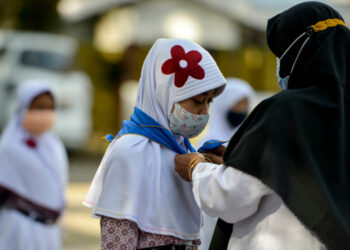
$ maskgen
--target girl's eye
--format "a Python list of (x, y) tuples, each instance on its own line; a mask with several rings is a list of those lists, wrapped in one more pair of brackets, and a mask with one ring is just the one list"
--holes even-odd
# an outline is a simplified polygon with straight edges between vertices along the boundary
[(193, 99), (196, 104), (202, 104), (205, 100), (205, 99), (202, 95), (198, 95), (200, 96), (197, 96), (194, 98)]
[(197, 104), (202, 104), (202, 101), (200, 100), (194, 99), (194, 102)]

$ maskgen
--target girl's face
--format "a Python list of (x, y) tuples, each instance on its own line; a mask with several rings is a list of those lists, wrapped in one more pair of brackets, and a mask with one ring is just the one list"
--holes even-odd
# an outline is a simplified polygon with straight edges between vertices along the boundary
[[(184, 109), (193, 114), (202, 115), (208, 115), (209, 113), (209, 109), (211, 101), (212, 102), (216, 95), (217, 91), (217, 89), (213, 89), (215, 90), (210, 90), (180, 102), (179, 103)], [(175, 111), (174, 110), (174, 105), (173, 107), (171, 112)]]
[(40, 95), (39, 95), (35, 98), (34, 98), (29, 107), (29, 110), (54, 110), (54, 101), (52, 96), (48, 93), (44, 93)]

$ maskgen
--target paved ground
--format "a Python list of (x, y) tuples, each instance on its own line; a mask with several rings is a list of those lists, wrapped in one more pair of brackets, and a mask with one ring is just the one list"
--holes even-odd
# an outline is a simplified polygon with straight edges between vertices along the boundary
[(75, 154), (70, 156), (71, 161), (70, 164), (70, 183), (67, 191), (68, 201), (68, 206), (65, 217), (65, 222), (66, 226), (63, 247), (64, 250), (99, 250), (99, 220), (91, 217), (90, 209), (83, 206), (82, 202), (89, 187), (92, 178), (98, 166), (101, 156), (95, 156), (80, 154)]

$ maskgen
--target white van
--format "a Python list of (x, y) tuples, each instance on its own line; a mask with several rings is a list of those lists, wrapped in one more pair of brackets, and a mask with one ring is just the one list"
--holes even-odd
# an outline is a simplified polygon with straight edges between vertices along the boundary
[(74, 39), (60, 35), (44, 33), (23, 32), (9, 31), (0, 31), (0, 131), (2, 130), (13, 113), (15, 109), (15, 95), (17, 87), (26, 80), (31, 79), (41, 79), (48, 83), (52, 88), (57, 98), (57, 121), (54, 130), (68, 148), (73, 150), (82, 149), (90, 134), (92, 127), (91, 113), (92, 101), (92, 86), (89, 78), (84, 72), (78, 71), (74, 71), (70, 68), (73, 64), (78, 44)]

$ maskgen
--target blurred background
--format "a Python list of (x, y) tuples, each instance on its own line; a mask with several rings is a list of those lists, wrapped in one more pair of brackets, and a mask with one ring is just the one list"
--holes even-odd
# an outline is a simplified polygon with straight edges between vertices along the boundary
[[(70, 184), (68, 190), (68, 208), (65, 219), (65, 227), (64, 249), (99, 249), (99, 225), (97, 220), (90, 217), (90, 210), (80, 205), (83, 199), (105, 149), (109, 144), (100, 138), (107, 133), (116, 134), (120, 128), (122, 120), (127, 119), (132, 111), (143, 61), (149, 49), (156, 39), (181, 37), (195, 41), (207, 49), (213, 56), (225, 77), (236, 77), (244, 79), (252, 85), (257, 95), (256, 103), (279, 91), (276, 75), (276, 59), (268, 49), (265, 38), (265, 29), (268, 18), (297, 3), (305, 1), (291, 0), (29, 0), (0, 0), (0, 132), (14, 111), (15, 91), (22, 81), (29, 78), (43, 78), (51, 85), (57, 97), (58, 119), (55, 129), (67, 148), (70, 156)], [(350, 20), (350, 0), (330, 0), (322, 2), (328, 3), (342, 14), (346, 22)]]

